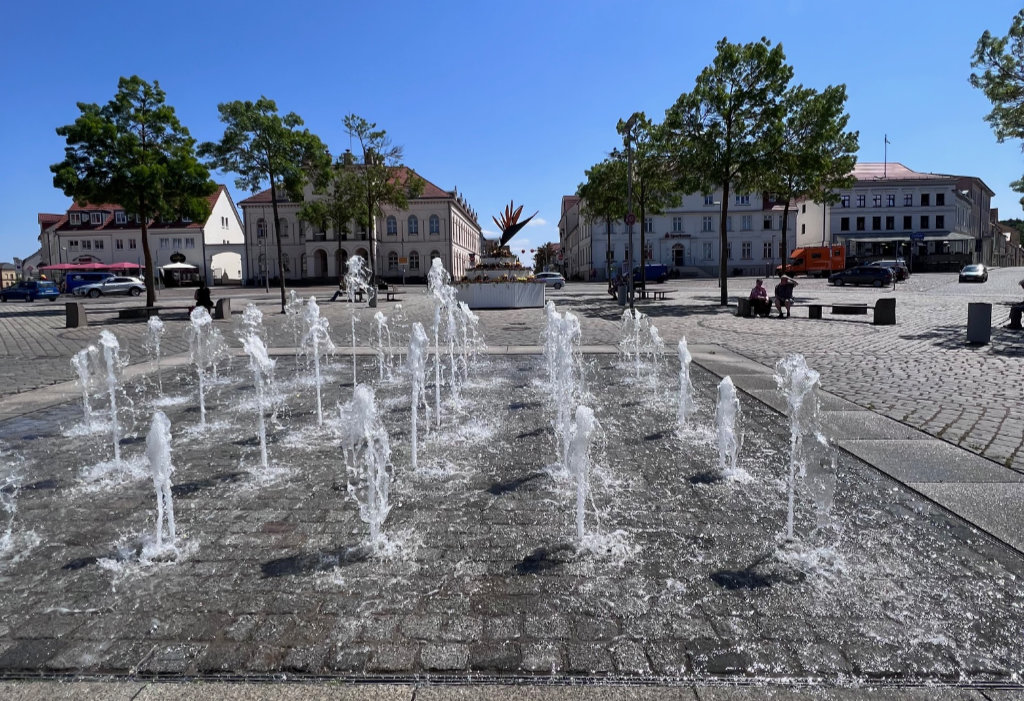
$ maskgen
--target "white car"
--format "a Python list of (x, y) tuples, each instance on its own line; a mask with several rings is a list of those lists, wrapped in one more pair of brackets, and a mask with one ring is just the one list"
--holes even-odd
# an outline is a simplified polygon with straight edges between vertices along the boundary
[(109, 278), (97, 283), (79, 286), (74, 289), (74, 295), (96, 298), (102, 295), (123, 294), (138, 296), (145, 290), (145, 283), (137, 277), (118, 276)]
[(565, 280), (563, 276), (556, 272), (540, 272), (535, 275), (535, 280), (542, 281), (548, 286), (553, 286), (556, 290), (562, 288), (565, 284)]

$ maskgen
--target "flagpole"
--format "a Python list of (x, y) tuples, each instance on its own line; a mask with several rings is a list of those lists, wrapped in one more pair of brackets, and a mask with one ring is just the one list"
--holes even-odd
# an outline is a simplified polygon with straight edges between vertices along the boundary
[(883, 178), (887, 178), (887, 146), (889, 143), (887, 136), (887, 134), (884, 134), (884, 149), (883, 172)]

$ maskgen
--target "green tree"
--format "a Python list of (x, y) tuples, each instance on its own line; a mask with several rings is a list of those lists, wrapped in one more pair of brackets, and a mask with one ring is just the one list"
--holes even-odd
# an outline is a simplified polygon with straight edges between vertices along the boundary
[[(364, 179), (358, 171), (350, 151), (346, 151), (330, 168), (322, 170), (316, 174), (313, 184), (314, 197), (307, 200), (300, 206), (298, 214), (299, 219), (314, 225), (323, 230), (332, 229), (337, 235), (337, 260), (340, 261), (342, 234), (352, 233), (350, 226), (353, 221), (361, 219), (365, 200), (363, 187)], [(339, 285), (344, 277), (345, 271), (339, 268), (338, 275)]]
[(713, 193), (721, 189), (720, 230), (720, 304), (728, 305), (727, 272), (727, 221), (730, 192), (756, 192), (761, 190), (773, 163), (771, 157), (779, 135), (778, 127), (783, 113), (783, 96), (794, 70), (786, 64), (781, 45), (774, 46), (766, 39), (746, 44), (731, 44), (724, 38), (718, 42), (716, 58), (697, 77), (693, 91), (682, 94), (666, 114), (665, 124), (670, 134), (670, 148), (679, 191)]
[[(773, 166), (763, 185), (784, 207), (781, 236), (782, 251), (788, 251), (787, 239), (790, 204), (796, 199), (810, 198), (817, 202), (833, 203), (839, 200), (835, 190), (852, 186), (854, 180), (852, 173), (858, 148), (858, 132), (844, 131), (850, 116), (844, 113), (846, 98), (845, 86), (828, 86), (822, 93), (800, 86), (791, 87), (786, 93), (784, 101), (785, 113), (779, 125), (776, 151), (770, 156)], [(786, 273), (787, 258), (783, 255), (782, 268)]]
[[(646, 284), (646, 264), (648, 257), (646, 253), (646, 218), (648, 214), (661, 214), (666, 207), (679, 203), (681, 196), (666, 151), (665, 133), (662, 127), (651, 122), (643, 112), (637, 112), (625, 121), (620, 120), (616, 129), (628, 144), (627, 170), (631, 161), (632, 167), (632, 200), (639, 213), (637, 220), (640, 228), (640, 260), (639, 265), (641, 285)], [(638, 263), (631, 258), (630, 263), (635, 267)]]
[(534, 257), (534, 270), (539, 272), (544, 270), (545, 266), (555, 265), (557, 261), (557, 251), (553, 243), (547, 242), (536, 249)]
[(227, 126), (220, 142), (204, 142), (198, 152), (206, 158), (211, 168), (237, 174), (236, 186), (256, 193), (264, 183), (269, 183), (274, 224), (274, 234), (277, 250), (282, 314), (286, 304), (286, 286), (283, 251), (279, 230), (279, 193), (283, 190), (291, 201), (303, 200), (303, 187), (310, 175), (327, 168), (330, 163), (329, 152), (321, 140), (307, 129), (299, 130), (304, 122), (295, 112), (280, 116), (275, 102), (262, 95), (258, 101), (234, 101), (218, 105), (221, 121)]
[[(375, 283), (377, 269), (374, 223), (383, 213), (382, 206), (391, 206), (404, 210), (408, 205), (408, 200), (418, 197), (422, 192), (425, 183), (409, 169), (402, 165), (403, 149), (391, 143), (385, 130), (378, 130), (376, 125), (355, 114), (350, 114), (342, 119), (348, 135), (358, 141), (362, 154), (361, 169), (362, 173), (364, 206), (360, 216), (360, 223), (365, 225), (369, 234), (369, 266), (371, 275), (370, 282)], [(376, 296), (370, 296), (371, 307), (376, 305)]]
[[(592, 221), (603, 220), (606, 228), (607, 244), (607, 252), (612, 253), (611, 238), (611, 226), (613, 221), (622, 219), (626, 213), (627, 191), (627, 173), (626, 162), (616, 154), (595, 165), (584, 173), (588, 180), (577, 187), (577, 194), (582, 200), (582, 214)], [(606, 259), (605, 271), (611, 280), (612, 259), (609, 255)]]
[(116, 203), (139, 217), (145, 266), (146, 304), (152, 307), (156, 301), (154, 268), (148, 236), (149, 222), (158, 217), (176, 220), (185, 217), (203, 221), (209, 214), (208, 196), (217, 190), (209, 172), (196, 157), (194, 140), (177, 118), (173, 108), (165, 103), (165, 95), (156, 80), (151, 84), (136, 76), (119, 78), (117, 94), (103, 107), (88, 103), (77, 103), (82, 114), (72, 124), (59, 127), (56, 133), (66, 139), (65, 160), (50, 166), (54, 185), (78, 203)]
[[(987, 29), (979, 39), (971, 63), (972, 68), (982, 68), (984, 72), (971, 74), (969, 78), (971, 85), (982, 90), (993, 105), (993, 110), (984, 118), (991, 124), (999, 143), (1004, 142), (1007, 138), (1024, 139), (1024, 8), (1014, 16), (1008, 35), (995, 38)], [(1024, 192), (1024, 178), (1010, 184), (1016, 192)]]

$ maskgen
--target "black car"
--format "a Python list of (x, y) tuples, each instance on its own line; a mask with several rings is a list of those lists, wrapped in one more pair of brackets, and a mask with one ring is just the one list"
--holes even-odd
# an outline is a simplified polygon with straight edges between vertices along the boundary
[(886, 267), (893, 271), (897, 281), (903, 281), (909, 279), (910, 275), (910, 271), (904, 261), (900, 260), (877, 260), (867, 264), (873, 267)]
[(985, 265), (981, 264), (968, 264), (959, 273), (959, 283), (968, 282), (987, 282), (988, 276), (988, 271)]
[(872, 285), (876, 287), (880, 287), (892, 284), (893, 280), (893, 273), (888, 267), (864, 265), (851, 268), (830, 275), (828, 279), (829, 283), (838, 286), (849, 284), (854, 285)]

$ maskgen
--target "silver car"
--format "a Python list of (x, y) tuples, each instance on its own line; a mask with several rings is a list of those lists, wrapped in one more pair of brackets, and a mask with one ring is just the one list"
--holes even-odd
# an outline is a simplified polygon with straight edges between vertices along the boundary
[(98, 283), (80, 286), (74, 289), (74, 295), (79, 296), (87, 296), (91, 298), (95, 298), (105, 295), (127, 294), (133, 296), (139, 296), (145, 289), (145, 283), (137, 277), (118, 276), (116, 277), (108, 278)]
[(553, 286), (556, 290), (562, 288), (565, 284), (565, 280), (563, 276), (556, 272), (540, 272), (535, 275), (535, 280), (542, 281), (548, 286)]

